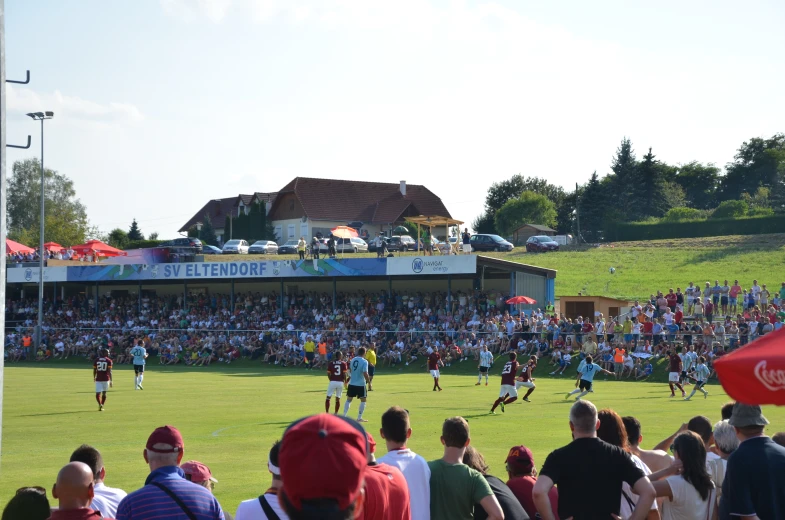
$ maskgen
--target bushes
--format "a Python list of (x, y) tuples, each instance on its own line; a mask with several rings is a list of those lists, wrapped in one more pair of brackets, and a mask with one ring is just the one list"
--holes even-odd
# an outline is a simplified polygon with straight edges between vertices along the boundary
[(660, 222), (675, 222), (704, 219), (708, 216), (708, 211), (685, 207), (678, 207), (669, 209), (660, 220)]
[(639, 223), (619, 223), (609, 226), (605, 239), (611, 241), (651, 240), (675, 238), (689, 238), (731, 235), (751, 235), (773, 233), (785, 233), (785, 216), (765, 216), (764, 217), (732, 218), (712, 218), (708, 220), (677, 222)]
[(710, 218), (714, 219), (737, 218), (743, 217), (747, 215), (748, 205), (746, 202), (739, 200), (726, 200), (721, 203), (712, 213)]
[(167, 240), (137, 240), (128, 242), (123, 248), (125, 250), (133, 249), (152, 248), (157, 247), (163, 243)]

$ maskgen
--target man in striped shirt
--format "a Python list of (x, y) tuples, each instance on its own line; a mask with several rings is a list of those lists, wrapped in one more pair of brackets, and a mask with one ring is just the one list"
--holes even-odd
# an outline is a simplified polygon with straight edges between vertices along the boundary
[(225, 520), (221, 507), (208, 489), (188, 481), (179, 467), (184, 453), (184, 444), (180, 432), (172, 426), (164, 426), (156, 429), (147, 440), (144, 457), (151, 470), (144, 487), (128, 495), (119, 505), (116, 520)]

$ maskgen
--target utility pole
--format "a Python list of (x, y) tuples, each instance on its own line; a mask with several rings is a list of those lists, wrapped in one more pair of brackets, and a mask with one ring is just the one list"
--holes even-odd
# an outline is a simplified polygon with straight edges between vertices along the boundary
[(575, 198), (576, 202), (575, 204), (576, 208), (577, 232), (577, 242), (580, 243), (582, 236), (581, 237), (580, 222), (579, 199), (579, 186), (576, 181)]

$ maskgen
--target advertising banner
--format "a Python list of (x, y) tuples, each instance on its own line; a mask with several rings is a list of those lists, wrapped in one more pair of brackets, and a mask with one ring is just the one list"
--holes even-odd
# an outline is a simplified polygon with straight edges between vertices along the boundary
[[(39, 267), (26, 267), (20, 266), (18, 267), (9, 267), (7, 270), (7, 279), (8, 283), (37, 283), (39, 279)], [(44, 268), (44, 282), (63, 282), (67, 281), (67, 267), (61, 266), (56, 267), (48, 267)]]
[(387, 276), (414, 275), (437, 275), (460, 274), (474, 274), (476, 271), (476, 255), (462, 255), (458, 256), (426, 256), (404, 257), (387, 258)]

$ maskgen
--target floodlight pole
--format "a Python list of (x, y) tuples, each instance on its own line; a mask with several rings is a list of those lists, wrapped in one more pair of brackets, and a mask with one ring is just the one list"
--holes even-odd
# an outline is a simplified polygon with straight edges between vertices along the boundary
[[(6, 184), (6, 107), (5, 42), (4, 19), (4, 0), (0, 0), (0, 247), (3, 251), (0, 255), (0, 301), (5, 302), (6, 284), (6, 245), (7, 229), (6, 206), (7, 193)], [(5, 312), (1, 312), (0, 318), (0, 352), (0, 372), (0, 435), (2, 432), (2, 418), (4, 378), (5, 328)]]

